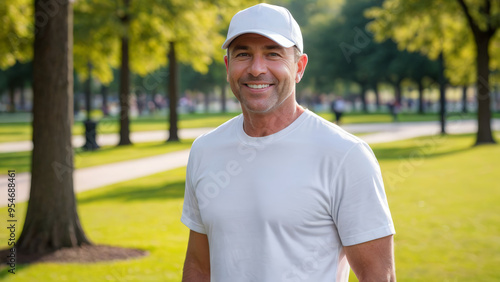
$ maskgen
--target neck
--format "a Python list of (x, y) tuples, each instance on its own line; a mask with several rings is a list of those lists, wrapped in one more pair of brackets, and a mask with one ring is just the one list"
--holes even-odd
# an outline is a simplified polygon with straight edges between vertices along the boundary
[(272, 112), (268, 113), (255, 113), (249, 112), (244, 109), (242, 110), (244, 119), (243, 128), (246, 134), (252, 137), (261, 137), (270, 135), (276, 133), (285, 128), (296, 120), (305, 110), (299, 105), (296, 102), (293, 107), (277, 109)]

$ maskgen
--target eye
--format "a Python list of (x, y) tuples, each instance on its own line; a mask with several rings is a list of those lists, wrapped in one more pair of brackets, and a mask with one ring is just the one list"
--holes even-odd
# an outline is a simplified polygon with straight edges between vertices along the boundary
[(235, 58), (236, 57), (246, 57), (250, 56), (249, 53), (245, 53), (244, 52), (236, 54)]

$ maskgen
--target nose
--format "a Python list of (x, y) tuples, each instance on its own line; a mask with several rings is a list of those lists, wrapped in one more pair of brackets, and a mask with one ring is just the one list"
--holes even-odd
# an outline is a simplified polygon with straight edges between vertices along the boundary
[(267, 72), (267, 66), (264, 57), (259, 55), (254, 55), (254, 56), (251, 61), (251, 63), (249, 67), (249, 73), (255, 77), (256, 77)]

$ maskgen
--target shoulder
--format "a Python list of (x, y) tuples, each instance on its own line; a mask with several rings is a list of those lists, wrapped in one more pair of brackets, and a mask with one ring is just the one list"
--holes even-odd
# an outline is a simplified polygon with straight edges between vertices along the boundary
[(333, 123), (309, 111), (305, 112), (309, 115), (301, 129), (299, 137), (303, 142), (301, 147), (307, 151), (325, 157), (338, 164), (348, 162), (356, 162), (357, 160), (374, 162), (377, 163), (376, 158), (370, 147), (365, 141), (350, 133)]
[(221, 145), (221, 144), (235, 136), (235, 131), (237, 126), (242, 123), (242, 114), (234, 117), (224, 123), (213, 130), (207, 133), (203, 134), (196, 138), (192, 145), (191, 150), (193, 152), (201, 149), (205, 150), (212, 147)]
[(303, 133), (308, 136), (315, 145), (323, 147), (325, 146), (331, 149), (335, 149), (346, 152), (350, 148), (357, 145), (365, 145), (366, 142), (341, 128), (337, 125), (325, 119), (310, 111), (304, 113), (308, 115), (303, 128), (304, 132)]

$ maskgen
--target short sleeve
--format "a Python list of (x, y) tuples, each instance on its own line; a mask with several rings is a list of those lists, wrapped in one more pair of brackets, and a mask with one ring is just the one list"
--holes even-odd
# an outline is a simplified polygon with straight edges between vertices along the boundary
[(203, 224), (200, 212), (198, 200), (197, 200), (195, 187), (193, 186), (191, 177), (193, 172), (192, 168), (193, 164), (192, 155), (193, 151), (192, 149), (189, 159), (186, 172), (185, 190), (183, 208), (181, 219), (181, 222), (186, 225), (190, 229), (199, 233), (206, 234), (205, 228)]
[(375, 156), (369, 146), (366, 143), (362, 142), (353, 146), (346, 154), (339, 167), (338, 172), (332, 183), (333, 192), (332, 209), (331, 213), (343, 245), (348, 246), (357, 244), (388, 236), (395, 233), (395, 231), (386, 196), (380, 168)]

